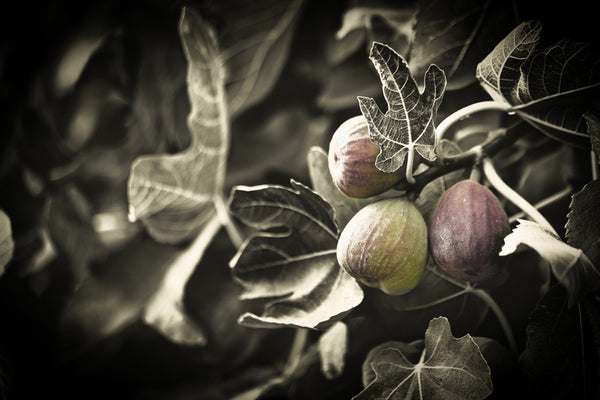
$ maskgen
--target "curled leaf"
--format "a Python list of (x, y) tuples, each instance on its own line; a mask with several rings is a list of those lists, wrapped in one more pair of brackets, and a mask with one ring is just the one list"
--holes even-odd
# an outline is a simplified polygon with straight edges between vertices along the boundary
[(492, 393), (492, 385), (490, 369), (478, 346), (469, 334), (459, 338), (454, 338), (448, 320), (443, 316), (431, 320), (425, 333), (424, 346), (419, 359), (415, 360), (416, 348), (411, 348), (411, 344), (392, 342), (381, 345), (373, 349), (367, 357), (368, 364), (362, 370), (368, 372), (369, 366), (374, 374), (374, 378), (363, 391), (353, 398), (357, 400), (378, 398), (393, 399), (483, 399)]
[(370, 57), (379, 75), (388, 107), (385, 115), (380, 109), (374, 99), (365, 97), (358, 97), (359, 105), (362, 113), (368, 121), (370, 139), (380, 147), (380, 152), (377, 157), (375, 165), (384, 172), (394, 172), (404, 165), (407, 154), (416, 152), (432, 162), (436, 157), (434, 150), (435, 142), (435, 133), (434, 120), (443, 97), (446, 85), (445, 73), (435, 65), (431, 65), (425, 74), (424, 91), (420, 93), (418, 87), (409, 70), (404, 58), (387, 45), (376, 42), (371, 47)]
[(575, 248), (564, 242), (548, 229), (537, 223), (519, 219), (517, 227), (505, 239), (500, 255), (507, 255), (515, 252), (520, 245), (525, 245), (535, 250), (550, 266), (554, 275), (567, 289), (569, 296), (569, 305), (575, 304), (580, 297), (600, 288), (600, 272), (581, 249)]
[(292, 188), (273, 185), (265, 185), (253, 187), (236, 187), (232, 192), (229, 207), (233, 215), (249, 226), (262, 231), (251, 236), (244, 242), (231, 262), (232, 271), (244, 288), (243, 299), (276, 298), (265, 306), (265, 312), (260, 316), (250, 313), (242, 315), (239, 320), (244, 325), (256, 327), (273, 327), (290, 326), (314, 328), (326, 328), (362, 301), (362, 291), (356, 282), (339, 267), (336, 258), (337, 230), (331, 206), (315, 193), (302, 184), (292, 181)]

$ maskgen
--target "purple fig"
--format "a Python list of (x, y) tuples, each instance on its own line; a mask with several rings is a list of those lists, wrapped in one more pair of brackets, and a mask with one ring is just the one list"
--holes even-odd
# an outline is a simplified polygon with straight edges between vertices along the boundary
[(378, 288), (385, 293), (393, 295), (403, 294), (413, 289), (418, 283), (426, 265), (428, 254), (427, 227), (422, 215), (413, 203), (403, 198), (388, 198), (369, 204), (357, 212), (344, 228), (339, 238), (337, 248), (337, 259), (339, 264), (350, 275), (367, 286)]
[(465, 180), (455, 184), (440, 197), (431, 215), (429, 230), (429, 240), (431, 252), (441, 269), (453, 277), (470, 282), (479, 282), (491, 279), (499, 273), (500, 265), (498, 253), (502, 246), (504, 237), (510, 232), (510, 225), (506, 214), (498, 200), (490, 190), (477, 182), (470, 180)]
[(364, 198), (376, 195), (388, 190), (401, 180), (404, 175), (404, 170), (393, 173), (386, 173), (379, 170), (374, 164), (380, 148), (369, 139), (368, 124), (364, 116), (360, 115), (351, 118), (342, 123), (334, 133), (329, 145), (328, 162), (330, 172), (336, 186), (347, 196), (355, 198)]

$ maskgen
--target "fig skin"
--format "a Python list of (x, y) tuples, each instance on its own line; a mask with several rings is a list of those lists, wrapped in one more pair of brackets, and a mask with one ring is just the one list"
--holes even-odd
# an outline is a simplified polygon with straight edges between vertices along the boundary
[(490, 190), (477, 182), (470, 180), (465, 180), (455, 184), (441, 196), (431, 215), (429, 229), (429, 241), (431, 253), (441, 269), (455, 278), (469, 282), (479, 282), (486, 281), (500, 274), (500, 257), (498, 253), (502, 246), (504, 237), (510, 232), (510, 226), (508, 218), (498, 200)]
[(367, 286), (377, 288), (387, 294), (394, 295), (404, 294), (417, 286), (427, 262), (428, 254), (427, 226), (420, 212), (412, 202), (403, 198), (387, 198), (367, 205), (356, 213), (343, 230), (339, 238), (336, 253), (339, 265), (350, 275)]
[(374, 164), (380, 148), (369, 139), (368, 122), (362, 114), (351, 118), (342, 123), (334, 133), (329, 144), (328, 161), (329, 169), (334, 182), (340, 191), (351, 198), (367, 198), (387, 191), (402, 179), (404, 175), (403, 169), (393, 173), (386, 173), (379, 170)]

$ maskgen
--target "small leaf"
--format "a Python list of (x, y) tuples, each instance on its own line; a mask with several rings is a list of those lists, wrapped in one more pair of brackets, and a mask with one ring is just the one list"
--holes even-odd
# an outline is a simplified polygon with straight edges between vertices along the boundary
[(225, 2), (220, 12), (227, 24), (227, 29), (220, 36), (223, 50), (222, 54), (227, 72), (226, 81), (230, 113), (233, 117), (264, 99), (274, 86), (287, 60), (293, 37), (294, 29), (299, 17), (303, 4), (303, 0), (264, 0), (251, 2), (234, 0)]
[(11, 222), (7, 214), (2, 210), (0, 210), (0, 278), (3, 274), (6, 266), (12, 258), (14, 249), (14, 244), (12, 236)]
[(368, 122), (370, 139), (381, 148), (376, 160), (376, 167), (385, 172), (395, 172), (404, 164), (407, 154), (415, 151), (428, 160), (433, 161), (436, 157), (434, 150), (435, 142), (435, 133), (434, 120), (445, 91), (446, 79), (443, 71), (434, 65), (430, 66), (425, 75), (424, 92), (420, 93), (417, 84), (411, 75), (404, 58), (387, 45), (375, 42), (371, 49), (370, 58), (379, 74), (388, 108), (384, 115), (373, 98), (362, 97), (358, 98), (360, 109)]
[(195, 236), (211, 218), (215, 212), (213, 197), (222, 190), (225, 171), (229, 134), (224, 87), (224, 73), (214, 31), (194, 10), (183, 9), (180, 26), (180, 33), (188, 63), (188, 92), (192, 108), (188, 118), (188, 126), (192, 136), (192, 143), (185, 151), (172, 155), (160, 154), (140, 157), (132, 164), (128, 187), (131, 220), (141, 219), (156, 240), (168, 243), (177, 243)]
[(477, 77), (485, 89), (496, 99), (504, 101), (513, 106), (513, 111), (546, 135), (557, 140), (589, 148), (589, 136), (584, 116), (588, 112), (597, 112), (600, 107), (600, 75), (595, 67), (600, 60), (600, 52), (589, 44), (570, 40), (561, 40), (541, 50), (536, 50), (542, 26), (537, 20), (523, 23), (513, 30), (477, 67)]
[(575, 248), (567, 244), (554, 234), (541, 225), (527, 220), (518, 220), (519, 223), (512, 233), (505, 237), (503, 246), (500, 255), (507, 255), (516, 251), (519, 245), (525, 245), (533, 249), (549, 263), (554, 275), (566, 288), (569, 294), (570, 305), (575, 304), (579, 298), (595, 290), (600, 288), (600, 273), (581, 249)]
[(492, 385), (490, 368), (481, 353), (478, 346), (469, 334), (457, 339), (453, 337), (448, 320), (444, 316), (432, 319), (425, 333), (424, 348), (417, 363), (411, 360), (414, 356), (414, 350), (405, 355), (406, 344), (397, 345), (393, 342), (379, 346), (373, 349), (367, 358), (375, 377), (363, 391), (353, 398), (357, 400), (378, 398), (393, 399), (483, 399), (492, 393)]
[(600, 221), (600, 180), (596, 180), (585, 185), (583, 189), (577, 193), (573, 195), (566, 225), (566, 235), (567, 243), (572, 246), (581, 249), (594, 265), (600, 266), (600, 227), (597, 222)]
[(348, 339), (348, 327), (343, 322), (338, 321), (327, 330), (319, 339), (318, 345), (322, 371), (325, 377), (330, 380), (334, 379), (340, 376), (344, 369), (345, 363), (344, 359), (347, 351)]
[(338, 266), (335, 254), (338, 234), (331, 206), (315, 193), (303, 185), (293, 181), (291, 188), (273, 185), (265, 185), (254, 187), (236, 187), (232, 192), (229, 205), (232, 214), (249, 226), (263, 231), (248, 237), (231, 262), (233, 272), (244, 288), (242, 299), (277, 298), (266, 305), (264, 313), (260, 316), (249, 313), (240, 316), (240, 323), (255, 327), (273, 327), (290, 326), (314, 328), (325, 328), (361, 302), (363, 294), (357, 283)]

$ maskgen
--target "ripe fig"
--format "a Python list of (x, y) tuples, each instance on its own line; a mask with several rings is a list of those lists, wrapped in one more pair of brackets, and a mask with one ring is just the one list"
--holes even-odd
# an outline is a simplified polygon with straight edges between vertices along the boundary
[(427, 227), (422, 215), (413, 203), (403, 198), (387, 198), (370, 204), (359, 210), (347, 224), (340, 235), (337, 246), (337, 259), (339, 264), (351, 276), (368, 286), (378, 288), (385, 293), (395, 295), (406, 293), (417, 285), (426, 265), (428, 254)]
[(360, 115), (351, 118), (342, 123), (334, 133), (330, 142), (328, 156), (328, 164), (331, 175), (337, 187), (347, 196), (355, 198), (365, 198), (379, 194), (393, 187), (404, 175), (404, 171), (398, 171), (394, 173), (386, 173), (379, 170), (374, 164), (380, 148), (369, 139), (368, 124), (364, 116)]
[(455, 184), (440, 197), (431, 215), (429, 230), (429, 240), (431, 252), (441, 269), (455, 278), (470, 282), (479, 282), (491, 279), (499, 273), (500, 265), (498, 253), (503, 243), (503, 239), (510, 231), (510, 225), (506, 214), (499, 202), (492, 192), (484, 186), (472, 180), (465, 180)]

